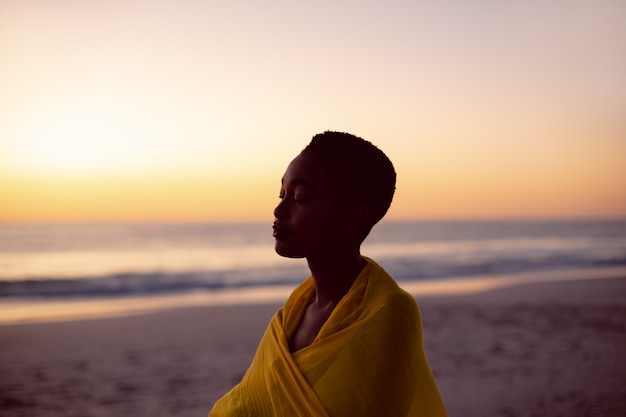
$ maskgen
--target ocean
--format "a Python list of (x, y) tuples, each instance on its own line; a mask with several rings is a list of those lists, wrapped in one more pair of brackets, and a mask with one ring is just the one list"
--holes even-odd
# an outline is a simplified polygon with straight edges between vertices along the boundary
[[(0, 224), (0, 300), (32, 298), (46, 299), (111, 298), (139, 295), (144, 296), (198, 292), (234, 291), (296, 285), (309, 275), (305, 260), (282, 258), (274, 253), (271, 222), (263, 223), (150, 224), (130, 223), (104, 224)], [(444, 280), (495, 276), (520, 272), (626, 266), (626, 220), (532, 221), (455, 221), (383, 222), (375, 227), (363, 246), (362, 253), (376, 260), (399, 281)]]

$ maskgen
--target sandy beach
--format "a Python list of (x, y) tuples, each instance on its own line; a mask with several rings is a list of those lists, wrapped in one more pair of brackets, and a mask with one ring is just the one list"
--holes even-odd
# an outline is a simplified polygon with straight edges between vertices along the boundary
[[(519, 416), (623, 416), (626, 403), (626, 274), (595, 279), (591, 270), (587, 279), (540, 282), (492, 289), (472, 294), (418, 297), (423, 317), (425, 348), (450, 416), (454, 417)], [(76, 321), (0, 326), (0, 416), (16, 416), (206, 416), (213, 403), (239, 380), (249, 363), (267, 323), (280, 304), (271, 303), (193, 307), (130, 316)]]

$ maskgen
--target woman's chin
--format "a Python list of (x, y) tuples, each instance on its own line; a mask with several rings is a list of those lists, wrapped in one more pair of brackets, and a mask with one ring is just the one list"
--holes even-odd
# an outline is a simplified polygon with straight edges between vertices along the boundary
[(277, 254), (283, 257), (290, 258), (302, 258), (306, 256), (302, 254), (297, 251), (294, 251), (293, 248), (290, 248), (286, 245), (277, 240), (275, 244), (275, 250)]

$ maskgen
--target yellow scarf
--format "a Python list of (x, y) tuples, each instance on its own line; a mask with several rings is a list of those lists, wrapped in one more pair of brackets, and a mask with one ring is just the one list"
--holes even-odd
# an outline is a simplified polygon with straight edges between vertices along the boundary
[(241, 382), (215, 404), (208, 417), (341, 417), (345, 416), (400, 417), (408, 416), (445, 417), (446, 413), (423, 349), (420, 313), (414, 298), (400, 288), (381, 266), (366, 257), (367, 263), (348, 292), (337, 305), (311, 345), (291, 354), (288, 343), (314, 293), (312, 276), (296, 288), (283, 307), (273, 317), (261, 341), (252, 363)]

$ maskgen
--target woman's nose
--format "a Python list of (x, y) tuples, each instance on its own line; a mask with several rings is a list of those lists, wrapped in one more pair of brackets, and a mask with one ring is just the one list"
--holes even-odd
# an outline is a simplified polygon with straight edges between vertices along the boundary
[(286, 199), (281, 199), (281, 200), (274, 210), (274, 217), (278, 219), (284, 219), (286, 214), (285, 212), (286, 210), (284, 206), (285, 200)]

